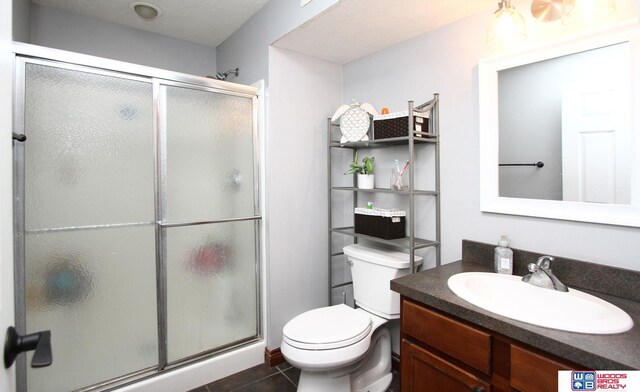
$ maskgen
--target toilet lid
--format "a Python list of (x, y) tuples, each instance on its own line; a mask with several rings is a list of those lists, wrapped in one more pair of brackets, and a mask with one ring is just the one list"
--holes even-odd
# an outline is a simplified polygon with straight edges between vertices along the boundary
[(318, 350), (339, 348), (354, 344), (363, 339), (370, 333), (372, 326), (371, 318), (364, 312), (359, 311), (342, 304), (312, 310), (304, 313), (289, 321), (283, 329), (283, 339), (292, 346), (304, 349)]

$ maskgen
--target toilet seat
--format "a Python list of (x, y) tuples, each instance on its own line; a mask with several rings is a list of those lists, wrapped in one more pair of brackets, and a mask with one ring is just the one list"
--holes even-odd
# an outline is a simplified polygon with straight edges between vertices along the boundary
[(357, 311), (343, 304), (315, 309), (304, 313), (289, 321), (283, 329), (283, 340), (293, 347), (306, 350), (330, 350), (350, 346), (362, 340), (369, 335), (373, 327), (372, 319), (366, 313)]

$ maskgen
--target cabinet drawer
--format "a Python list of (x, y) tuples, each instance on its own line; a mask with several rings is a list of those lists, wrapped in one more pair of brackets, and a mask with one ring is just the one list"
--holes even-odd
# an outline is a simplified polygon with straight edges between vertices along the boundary
[(570, 370), (571, 366), (567, 364), (558, 362), (513, 344), (511, 346), (511, 385), (515, 388), (522, 392), (545, 392), (558, 390), (558, 370)]
[(490, 373), (491, 350), (491, 335), (467, 325), (408, 301), (404, 300), (402, 304), (403, 319), (402, 324), (402, 331), (406, 334), (411, 336), (485, 373)]
[(474, 391), (491, 392), (492, 388), (489, 383), (462, 369), (442, 358), (422, 348), (417, 346), (406, 340), (403, 339), (401, 353), (401, 392), (469, 392)]

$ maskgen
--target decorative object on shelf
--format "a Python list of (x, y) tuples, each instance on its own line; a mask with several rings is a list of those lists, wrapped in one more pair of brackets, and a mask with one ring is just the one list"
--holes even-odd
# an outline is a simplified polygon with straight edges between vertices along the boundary
[(340, 141), (340, 143), (363, 141), (369, 140), (367, 134), (371, 124), (371, 116), (375, 116), (378, 114), (374, 107), (368, 103), (359, 104), (357, 100), (354, 99), (352, 105), (343, 105), (336, 111), (331, 120), (331, 122), (335, 122), (340, 118), (340, 130), (343, 136)]
[(524, 40), (527, 36), (525, 22), (522, 16), (511, 4), (511, 0), (498, 0), (498, 8), (494, 13), (489, 25), (487, 37), (487, 42), (490, 47), (494, 49), (503, 49), (512, 46), (514, 44)]
[[(408, 110), (378, 115), (373, 117), (373, 139), (377, 140), (384, 139), (402, 137), (407, 137), (409, 132), (408, 129)], [(428, 115), (430, 108), (422, 112), (415, 111), (413, 116), (414, 122), (414, 137), (429, 137), (429, 119)]]
[(390, 189), (396, 191), (404, 191), (408, 190), (408, 185), (404, 184), (403, 176), (407, 169), (409, 165), (409, 160), (401, 168), (398, 160), (395, 160), (394, 166), (392, 170), (390, 185)]
[(358, 188), (363, 189), (374, 189), (374, 175), (372, 174), (358, 174), (357, 177), (357, 182)]
[(406, 234), (406, 226), (405, 222), (406, 212), (402, 210), (395, 209), (367, 208), (354, 208), (354, 230), (356, 233), (368, 235), (388, 240), (393, 239), (404, 238)]
[(357, 182), (358, 188), (363, 189), (374, 189), (374, 180), (373, 165), (375, 158), (373, 157), (362, 157), (362, 164), (358, 164), (358, 155), (356, 150), (354, 157), (354, 159), (349, 165), (349, 170), (343, 174), (357, 174)]

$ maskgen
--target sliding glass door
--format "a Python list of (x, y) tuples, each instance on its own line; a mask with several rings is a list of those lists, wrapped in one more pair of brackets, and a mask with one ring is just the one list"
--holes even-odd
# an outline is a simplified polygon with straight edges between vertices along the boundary
[(26, 134), (26, 141), (14, 143), (15, 187), (17, 328), (21, 334), (50, 329), (54, 363), (49, 367), (33, 369), (29, 366), (33, 352), (18, 362), (20, 388), (33, 392), (100, 388), (159, 372), (186, 360), (195, 360), (259, 337), (258, 276), (260, 214), (258, 206), (255, 96), (163, 80), (34, 59), (19, 59), (17, 78), (16, 132)]
[(258, 218), (257, 205), (255, 151), (253, 107), (255, 98), (229, 94), (177, 84), (169, 85), (160, 86), (160, 110), (163, 123), (162, 158), (162, 239), (166, 254), (167, 336), (167, 362), (172, 363), (218, 347), (225, 347), (258, 335), (258, 330), (256, 240)]

